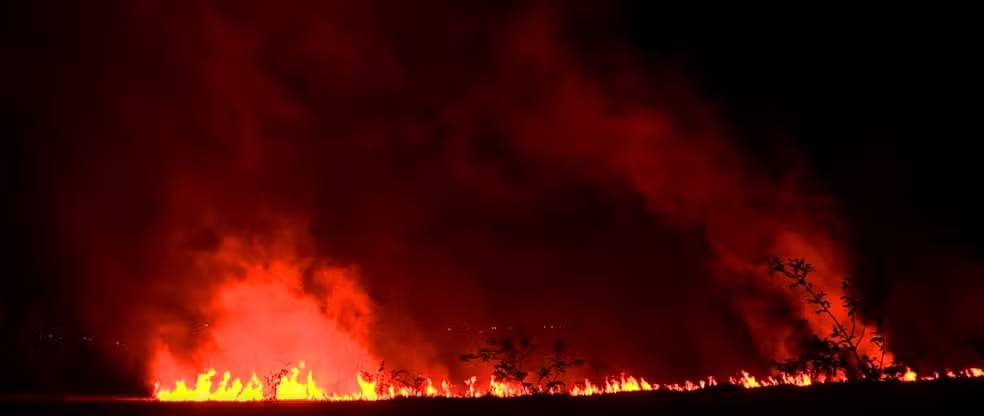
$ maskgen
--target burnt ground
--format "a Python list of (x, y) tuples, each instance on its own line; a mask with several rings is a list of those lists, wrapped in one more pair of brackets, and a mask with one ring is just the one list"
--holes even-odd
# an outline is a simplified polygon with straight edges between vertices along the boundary
[(984, 399), (984, 379), (965, 379), (915, 383), (841, 384), (806, 387), (783, 387), (747, 390), (729, 386), (694, 392), (647, 392), (587, 397), (528, 397), (509, 399), (410, 399), (374, 402), (318, 403), (163, 403), (151, 401), (86, 398), (64, 399), (8, 399), (0, 402), (1, 414), (42, 415), (134, 415), (147, 416), (179, 414), (184, 415), (254, 416), (267, 415), (458, 415), (548, 415), (559, 414), (636, 415), (710, 414), (801, 415), (820, 415), (871, 414), (883, 412), (910, 414), (929, 412), (933, 414), (972, 413)]

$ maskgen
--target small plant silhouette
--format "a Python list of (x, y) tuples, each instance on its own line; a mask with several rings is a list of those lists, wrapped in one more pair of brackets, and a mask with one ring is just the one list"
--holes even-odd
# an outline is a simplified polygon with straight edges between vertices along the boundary
[(539, 369), (536, 374), (537, 386), (533, 389), (542, 388), (544, 393), (553, 391), (557, 388), (563, 387), (565, 383), (560, 379), (569, 368), (580, 366), (585, 362), (581, 359), (576, 359), (568, 360), (564, 358), (564, 343), (559, 339), (554, 339), (551, 354), (546, 364)]
[(526, 368), (527, 363), (538, 348), (532, 337), (528, 336), (521, 328), (505, 336), (491, 338), (487, 341), (488, 346), (479, 348), (475, 353), (461, 354), (460, 359), (465, 362), (476, 360), (493, 364), (493, 377), (498, 381), (515, 383), (520, 385), (526, 390), (534, 394), (547, 394), (555, 391), (566, 384), (560, 379), (568, 369), (582, 365), (584, 361), (580, 359), (565, 359), (564, 354), (564, 343), (558, 339), (553, 341), (552, 351), (546, 363), (531, 373)]
[(401, 369), (391, 370), (388, 379), (389, 383), (388, 384), (393, 386), (398, 390), (406, 389), (413, 394), (419, 394), (425, 391), (426, 387), (427, 378), (421, 375), (411, 375), (407, 370)]
[(416, 395), (420, 394), (425, 390), (426, 378), (420, 375), (412, 376), (407, 370), (401, 369), (390, 370), (387, 374), (385, 361), (381, 361), (379, 366), (375, 374), (365, 371), (361, 372), (362, 379), (368, 381), (376, 383), (374, 391), (378, 394), (388, 394), (391, 386), (396, 392), (404, 389), (411, 395)]
[[(807, 341), (803, 353), (799, 356), (779, 362), (773, 362), (773, 367), (780, 371), (788, 374), (801, 373), (831, 376), (842, 373), (854, 380), (880, 380), (886, 376), (904, 372), (905, 368), (900, 364), (885, 366), (886, 348), (884, 338), (880, 330), (865, 339), (867, 328), (860, 320), (857, 311), (858, 302), (852, 293), (855, 289), (850, 277), (843, 277), (841, 284), (844, 294), (839, 298), (847, 313), (847, 319), (843, 321), (835, 316), (828, 295), (822, 290), (815, 287), (808, 279), (811, 273), (816, 271), (815, 267), (803, 259), (781, 259), (773, 257), (769, 261), (770, 274), (780, 275), (791, 280), (790, 288), (800, 288), (807, 296), (807, 303), (816, 306), (816, 314), (824, 316), (833, 324), (833, 331), (823, 339), (813, 334)], [(861, 353), (860, 349), (866, 341), (872, 344), (881, 352), (877, 358)]]
[(279, 370), (271, 373), (264, 377), (265, 384), (271, 391), (270, 398), (274, 399), (277, 391), (281, 382), (282, 382), (283, 378), (290, 374), (290, 368), (292, 367), (292, 363), (288, 362)]

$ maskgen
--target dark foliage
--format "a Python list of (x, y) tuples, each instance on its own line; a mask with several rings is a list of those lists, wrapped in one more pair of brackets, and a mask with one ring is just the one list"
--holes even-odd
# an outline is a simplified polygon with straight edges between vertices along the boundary
[(265, 396), (271, 398), (272, 401), (275, 398), (276, 394), (275, 394), (281, 382), (290, 372), (289, 368), (293, 367), (292, 363), (286, 363), (283, 368), (264, 377), (265, 385), (271, 390), (268, 392), (264, 392)]
[(404, 369), (398, 369), (390, 370), (387, 374), (385, 361), (381, 361), (375, 375), (365, 371), (362, 372), (362, 379), (369, 381), (373, 381), (376, 383), (375, 390), (377, 394), (384, 394), (388, 393), (391, 386), (396, 390), (406, 389), (415, 395), (425, 391), (426, 389), (427, 378), (422, 375), (413, 375), (408, 371)]
[[(817, 269), (803, 259), (786, 259), (772, 258), (769, 262), (770, 272), (774, 275), (780, 275), (790, 280), (790, 288), (803, 290), (807, 297), (806, 302), (816, 307), (815, 313), (828, 319), (833, 326), (832, 333), (822, 338), (814, 334), (804, 343), (802, 352), (799, 356), (773, 363), (773, 367), (780, 371), (788, 374), (801, 373), (829, 376), (841, 373), (855, 380), (880, 380), (906, 371), (906, 367), (900, 364), (900, 360), (896, 359), (894, 365), (885, 365), (886, 348), (885, 339), (880, 330), (881, 325), (875, 321), (876, 333), (866, 333), (868, 326), (861, 322), (857, 312), (857, 299), (853, 296), (854, 288), (850, 277), (844, 277), (841, 284), (844, 293), (840, 298), (841, 303), (847, 312), (847, 320), (838, 319), (833, 312), (831, 302), (824, 291), (815, 287), (809, 280), (809, 275)], [(880, 354), (874, 357), (860, 352), (865, 342), (875, 345)]]
[(538, 347), (533, 338), (526, 334), (522, 329), (517, 329), (508, 335), (489, 339), (486, 347), (481, 347), (475, 353), (461, 354), (461, 360), (467, 362), (476, 360), (493, 364), (493, 376), (498, 381), (518, 383), (533, 394), (545, 394), (554, 392), (566, 384), (561, 379), (568, 369), (582, 365), (585, 362), (581, 359), (565, 359), (563, 342), (558, 339), (553, 340), (551, 353), (548, 359), (537, 368), (531, 370), (529, 366)]

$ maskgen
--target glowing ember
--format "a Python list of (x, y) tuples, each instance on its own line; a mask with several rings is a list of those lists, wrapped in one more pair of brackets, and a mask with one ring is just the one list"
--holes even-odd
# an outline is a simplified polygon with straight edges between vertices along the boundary
[[(479, 382), (476, 376), (466, 379), (461, 389), (445, 380), (436, 385), (429, 377), (421, 387), (396, 387), (391, 385), (382, 390), (377, 383), (359, 374), (355, 376), (361, 391), (347, 393), (327, 392), (318, 385), (312, 372), (305, 369), (303, 363), (270, 385), (262, 383), (254, 373), (245, 383), (238, 378), (232, 379), (229, 372), (225, 372), (217, 383), (213, 381), (217, 374), (216, 370), (210, 369), (198, 376), (195, 386), (191, 388), (183, 381), (177, 381), (172, 389), (156, 387), (155, 397), (161, 401), (214, 401), (309, 400), (344, 401), (363, 400), (370, 401), (412, 397), (512, 397), (530, 395), (537, 391), (548, 391), (552, 394), (565, 394), (573, 396), (583, 396), (629, 392), (665, 390), (674, 391), (693, 391), (720, 384), (713, 378), (696, 381), (687, 381), (681, 384), (653, 384), (642, 378), (627, 376), (606, 379), (604, 383), (596, 384), (586, 380), (568, 389), (535, 389), (515, 383), (497, 381), (491, 377), (487, 383)], [(786, 375), (758, 379), (746, 372), (741, 372), (738, 376), (728, 379), (727, 384), (748, 388), (755, 388), (784, 385), (804, 387), (819, 383), (846, 382), (846, 377), (812, 377), (806, 374)], [(971, 368), (957, 372), (948, 371), (943, 374), (934, 373), (927, 376), (920, 376), (910, 369), (901, 375), (883, 380), (908, 382), (932, 380), (942, 378), (971, 378), (984, 377), (984, 371), (980, 368)]]

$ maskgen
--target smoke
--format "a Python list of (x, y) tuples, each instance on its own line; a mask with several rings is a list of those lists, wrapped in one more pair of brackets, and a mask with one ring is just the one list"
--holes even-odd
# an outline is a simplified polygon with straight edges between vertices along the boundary
[(768, 359), (788, 353), (803, 318), (819, 333), (829, 332), (778, 280), (765, 276), (764, 259), (770, 255), (806, 257), (818, 266), (820, 287), (835, 296), (851, 261), (839, 248), (842, 231), (829, 200), (802, 187), (795, 176), (771, 174), (726, 138), (713, 110), (672, 71), (650, 73), (613, 45), (582, 45), (572, 22), (584, 24), (587, 11), (546, 2), (533, 7), (505, 2), (381, 2), (144, 1), (128, 4), (100, 17), (98, 34), (80, 41), (88, 52), (78, 73), (66, 78), (66, 96), (82, 98), (61, 104), (60, 129), (68, 140), (52, 157), (50, 179), (59, 190), (51, 199), (63, 256), (79, 277), (65, 289), (88, 325), (101, 334), (125, 334), (134, 349), (129, 364), (160, 374), (213, 363), (241, 371), (299, 359), (341, 378), (382, 358), (393, 367), (469, 376), (456, 357), (468, 343), (450, 338), (458, 328), (496, 325), (563, 326), (573, 332), (574, 350), (610, 373), (622, 370), (669, 379), (761, 368)]
[(373, 306), (365, 292), (355, 286), (354, 270), (315, 262), (305, 255), (304, 225), (281, 222), (269, 242), (249, 237), (226, 236), (214, 252), (202, 255), (196, 263), (204, 275), (224, 277), (223, 285), (210, 303), (201, 305), (195, 310), (204, 320), (193, 324), (187, 320), (168, 323), (163, 319), (156, 322), (161, 344), (156, 351), (152, 371), (157, 380), (170, 381), (196, 374), (201, 366), (221, 369), (244, 377), (258, 370), (264, 378), (286, 367), (303, 365), (318, 376), (319, 382), (333, 391), (351, 391), (358, 388), (353, 375), (377, 365), (378, 361), (366, 351)]

